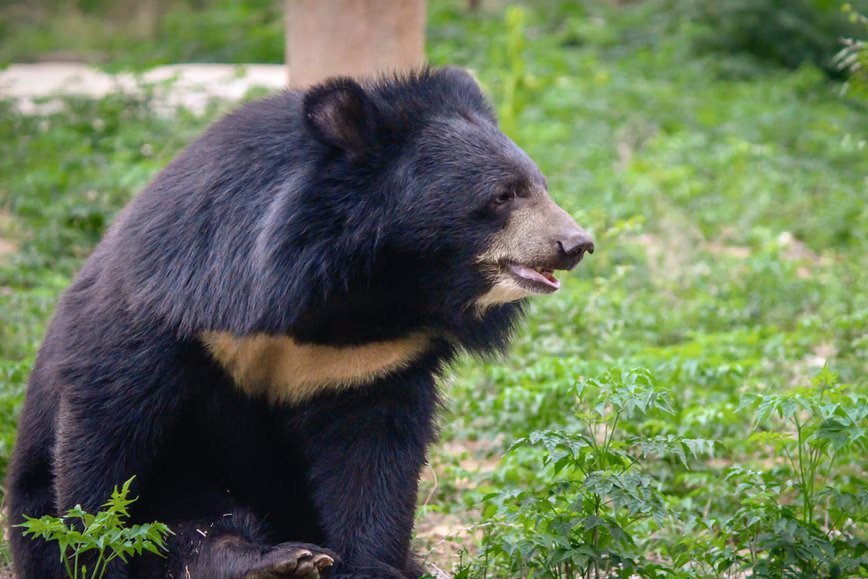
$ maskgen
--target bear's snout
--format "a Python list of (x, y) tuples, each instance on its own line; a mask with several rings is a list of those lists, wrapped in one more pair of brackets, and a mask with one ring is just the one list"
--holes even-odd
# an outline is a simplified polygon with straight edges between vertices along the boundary
[(594, 242), (590, 235), (585, 230), (577, 226), (561, 233), (561, 238), (557, 242), (559, 263), (557, 269), (571, 270), (582, 260), (584, 253), (594, 253)]

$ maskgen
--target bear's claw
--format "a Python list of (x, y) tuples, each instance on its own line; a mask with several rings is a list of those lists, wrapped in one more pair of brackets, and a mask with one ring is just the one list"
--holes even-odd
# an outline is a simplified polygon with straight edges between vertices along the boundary
[(284, 543), (275, 546), (264, 553), (252, 569), (245, 574), (244, 579), (319, 579), (321, 570), (334, 564), (334, 556), (330, 551), (311, 545), (296, 543)]

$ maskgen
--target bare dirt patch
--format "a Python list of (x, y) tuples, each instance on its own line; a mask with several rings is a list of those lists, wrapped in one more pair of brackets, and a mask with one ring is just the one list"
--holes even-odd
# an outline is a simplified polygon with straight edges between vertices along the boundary
[(477, 542), (481, 537), (481, 533), (473, 528), (471, 523), (466, 520), (464, 516), (432, 512), (416, 525), (416, 542), (419, 554), (426, 569), (430, 571), (436, 577), (451, 577), (451, 570), (459, 561), (462, 550), (472, 547), (471, 543)]
[[(498, 450), (503, 447), (501, 441), (496, 440), (453, 440), (442, 443), (432, 457), (431, 466), (422, 472), (421, 489), (422, 504), (429, 508), (437, 504), (461, 504), (460, 499), (437, 497), (439, 493), (462, 494), (474, 489), (478, 483), (476, 475), (493, 471), (501, 460)], [(437, 579), (449, 578), (463, 551), (473, 553), (482, 538), (482, 530), (475, 526), (482, 520), (477, 509), (455, 510), (446, 514), (431, 508), (417, 521), (415, 543), (426, 569)]]
[(0, 238), (0, 260), (6, 256), (16, 252), (18, 248), (16, 244), (6, 239)]

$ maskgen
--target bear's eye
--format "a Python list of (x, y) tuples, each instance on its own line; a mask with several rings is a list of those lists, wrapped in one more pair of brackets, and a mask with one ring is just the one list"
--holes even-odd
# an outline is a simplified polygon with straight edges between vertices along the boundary
[(495, 205), (502, 205), (512, 200), (516, 196), (514, 191), (510, 189), (499, 192), (495, 195), (492, 200)]

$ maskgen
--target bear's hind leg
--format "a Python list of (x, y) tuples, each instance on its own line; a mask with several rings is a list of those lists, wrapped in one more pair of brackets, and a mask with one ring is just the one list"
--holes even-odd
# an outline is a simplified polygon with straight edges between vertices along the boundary
[(41, 353), (31, 378), (28, 394), (21, 414), (17, 440), (5, 482), (7, 493), (5, 499), (9, 547), (13, 555), (15, 576), (20, 578), (61, 579), (68, 576), (59, 557), (59, 548), (57, 542), (47, 542), (39, 538), (32, 538), (23, 534), (23, 529), (17, 526), (23, 522), (25, 516), (36, 518), (46, 515), (56, 515), (52, 468), (52, 451), (55, 444), (55, 423), (57, 412), (57, 396), (52, 389), (52, 377), (46, 374), (46, 356)]
[(167, 542), (168, 554), (163, 560), (152, 557), (143, 559), (133, 576), (145, 578), (156, 577), (167, 577), (175, 579), (317, 579), (322, 571), (333, 564), (337, 556), (332, 552), (314, 545), (296, 542), (271, 544), (263, 525), (258, 517), (248, 509), (231, 505), (224, 492), (199, 495), (195, 500), (176, 502), (183, 513), (184, 505), (210, 503), (213, 515), (204, 516), (200, 513), (180, 522), (168, 524), (174, 533)]
[(174, 528), (176, 535), (172, 540), (173, 546), (170, 552), (171, 567), (166, 576), (179, 578), (250, 579), (317, 579), (322, 571), (333, 564), (336, 555), (330, 551), (306, 543), (288, 542), (272, 545), (250, 540), (242, 530), (238, 528), (238, 513), (233, 513), (231, 518), (236, 519), (232, 524), (203, 525), (199, 523), (188, 523)]
[(35, 429), (29, 424), (21, 427), (23, 435), (19, 434), (19, 443), (15, 450), (9, 474), (6, 481), (7, 489), (6, 502), (9, 546), (12, 551), (16, 576), (22, 579), (32, 578), (49, 579), (66, 577), (66, 572), (59, 558), (58, 544), (54, 542), (49, 543), (40, 538), (33, 538), (24, 535), (24, 529), (16, 526), (24, 521), (24, 516), (36, 518), (46, 515), (55, 515), (54, 499), (48, 443), (41, 445), (34, 445), (29, 431)]

